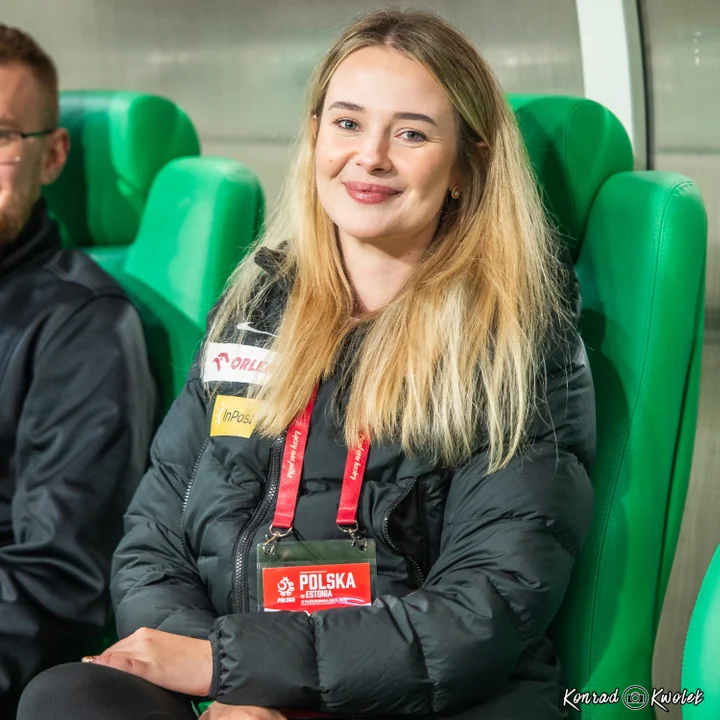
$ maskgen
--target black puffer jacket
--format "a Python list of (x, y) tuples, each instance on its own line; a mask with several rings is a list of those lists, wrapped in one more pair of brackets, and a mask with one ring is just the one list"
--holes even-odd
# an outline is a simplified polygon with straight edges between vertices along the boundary
[[(528, 718), (560, 717), (560, 678), (551, 648), (544, 635), (563, 598), (573, 565), (588, 530), (592, 512), (592, 492), (588, 474), (595, 452), (594, 397), (588, 363), (580, 337), (573, 332), (547, 360), (547, 396), (531, 428), (532, 444), (505, 469), (488, 477), (486, 452), (480, 451), (462, 467), (447, 471), (403, 455), (397, 445), (372, 445), (358, 512), (359, 526), (377, 542), (379, 596), (372, 606), (313, 613), (258, 613), (255, 548), (265, 537), (274, 507), (283, 438), (209, 436), (219, 397), (211, 399), (196, 367), (153, 442), (152, 464), (126, 516), (127, 534), (115, 554), (113, 592), (121, 638), (144, 626), (211, 640), (214, 650), (213, 698), (226, 703), (317, 710), (340, 715), (445, 715), (478, 706), (495, 708), (496, 698), (545, 684), (542, 697), (531, 690), (523, 699), (470, 717), (495, 717), (525, 706)], [(335, 381), (321, 384), (312, 414), (295, 525), (298, 540), (343, 539), (334, 522), (347, 452), (330, 407)], [(234, 359), (253, 352), (229, 343), (212, 351), (220, 382), (217, 395), (243, 397), (248, 388), (238, 359), (236, 376), (229, 369)], [(285, 290), (279, 283), (263, 317), (255, 318), (243, 344), (267, 347), (285, 300)], [(271, 274), (268, 255), (259, 254), (259, 263)]]

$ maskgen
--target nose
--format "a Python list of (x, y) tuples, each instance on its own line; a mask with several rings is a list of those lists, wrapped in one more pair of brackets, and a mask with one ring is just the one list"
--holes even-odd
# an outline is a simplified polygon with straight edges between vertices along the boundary
[(361, 167), (369, 174), (377, 174), (387, 172), (392, 169), (392, 164), (389, 153), (390, 147), (390, 142), (388, 137), (382, 132), (366, 132), (362, 136), (355, 159), (356, 164)]

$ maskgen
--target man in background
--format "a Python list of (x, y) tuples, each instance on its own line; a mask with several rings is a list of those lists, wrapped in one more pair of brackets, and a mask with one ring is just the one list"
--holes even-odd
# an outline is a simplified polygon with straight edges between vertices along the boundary
[(62, 249), (58, 229), (50, 217), (40, 191), (60, 175), (69, 151), (69, 134), (58, 126), (58, 81), (54, 63), (29, 35), (0, 23), (0, 718), (13, 718), (18, 697), (25, 684), (45, 666), (75, 658), (97, 639), (110, 618), (108, 580), (112, 553), (122, 534), (122, 516), (145, 467), (154, 418), (155, 392), (149, 371), (142, 327), (137, 313), (117, 284), (79, 250)]

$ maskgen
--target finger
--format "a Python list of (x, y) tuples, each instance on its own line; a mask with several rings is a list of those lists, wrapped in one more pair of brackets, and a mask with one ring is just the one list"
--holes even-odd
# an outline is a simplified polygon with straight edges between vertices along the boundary
[(107, 650), (100, 655), (94, 657), (93, 664), (109, 667), (115, 667), (116, 669), (120, 669), (119, 664), (120, 666), (119, 656), (117, 651)]
[(118, 641), (108, 648), (102, 654), (109, 652), (127, 651), (138, 647), (156, 638), (157, 634), (163, 634), (146, 627), (141, 627), (130, 635)]
[(247, 707), (247, 716), (248, 720), (288, 720), (280, 712), (273, 709), (251, 706), (253, 707)]
[[(105, 650), (99, 656), (88, 656), (82, 659), (82, 662), (93, 662), (99, 658), (105, 656), (109, 653), (113, 653), (126, 651), (131, 647), (132, 647), (137, 643), (135, 642), (132, 635), (117, 642)], [(93, 660), (89, 659), (93, 657)]]
[(110, 654), (121, 655), (136, 655), (138, 647), (142, 642), (143, 635), (141, 634), (142, 629), (117, 642), (105, 650), (99, 655), (94, 657), (96, 664), (108, 664), (108, 658)]
[(100, 656), (96, 657), (93, 664), (109, 667), (141, 677), (149, 680), (149, 664), (127, 653), (112, 651), (107, 651)]
[(235, 706), (214, 702), (201, 716), (200, 720), (256, 720), (255, 716), (244, 706)]
[(251, 720), (250, 716), (240, 708), (223, 705), (216, 702), (211, 705), (201, 716), (200, 720)]

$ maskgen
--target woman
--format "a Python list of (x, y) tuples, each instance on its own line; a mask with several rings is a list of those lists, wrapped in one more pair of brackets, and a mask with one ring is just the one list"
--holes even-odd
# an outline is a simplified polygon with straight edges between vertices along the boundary
[(594, 455), (594, 398), (584, 348), (573, 326), (576, 286), (559, 261), (515, 123), (498, 82), (470, 42), (434, 14), (383, 10), (365, 17), (345, 32), (322, 62), (311, 86), (311, 105), (299, 153), (281, 207), (256, 250), (241, 263), (213, 317), (203, 354), (155, 439), (151, 466), (128, 512), (126, 535), (115, 555), (113, 588), (120, 642), (90, 663), (59, 667), (34, 681), (24, 696), (19, 720), (38, 718), (51, 696), (55, 718), (193, 717), (187, 696), (216, 699), (203, 718), (277, 719), (289, 711), (360, 717), (403, 715), (549, 719), (563, 717), (561, 672), (545, 632), (558, 610), (591, 519), (592, 495), (588, 474)]

